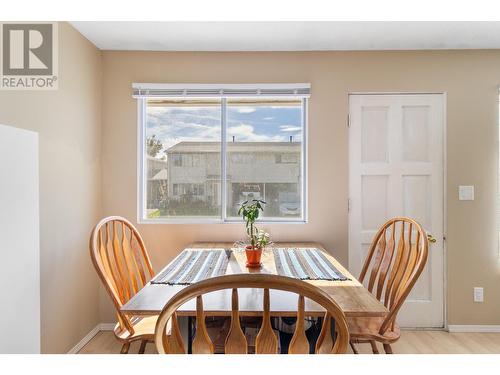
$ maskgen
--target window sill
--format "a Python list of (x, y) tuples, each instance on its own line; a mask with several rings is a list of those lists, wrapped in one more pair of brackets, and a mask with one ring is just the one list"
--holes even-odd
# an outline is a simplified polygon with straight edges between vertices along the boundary
[[(221, 224), (236, 224), (240, 225), (244, 224), (242, 220), (235, 220), (209, 219), (202, 219), (188, 218), (184, 219), (178, 218), (163, 218), (152, 219), (138, 218), (138, 224), (169, 224), (198, 225)], [(306, 224), (309, 222), (304, 219), (298, 219), (296, 220), (266, 220), (258, 221), (257, 225), (258, 224), (263, 225), (268, 225), (275, 224), (279, 225), (284, 224)]]

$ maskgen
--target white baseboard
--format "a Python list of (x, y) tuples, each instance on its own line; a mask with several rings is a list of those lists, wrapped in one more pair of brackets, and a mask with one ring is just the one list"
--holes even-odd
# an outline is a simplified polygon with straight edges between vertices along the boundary
[(67, 354), (76, 354), (100, 331), (100, 324), (99, 324), (95, 327), (85, 336), (71, 349), (69, 350)]
[(101, 323), (99, 326), (101, 331), (113, 331), (116, 325), (116, 323)]
[(448, 330), (443, 327), (400, 327), (400, 330), (403, 331), (446, 331)]
[(451, 332), (465, 332), (490, 333), (500, 333), (500, 325), (448, 325), (448, 331)]
[(85, 336), (71, 349), (69, 350), (67, 354), (76, 354), (93, 338), (100, 332), (98, 331), (110, 331), (114, 330), (116, 323), (101, 323), (95, 326), (86, 336)]

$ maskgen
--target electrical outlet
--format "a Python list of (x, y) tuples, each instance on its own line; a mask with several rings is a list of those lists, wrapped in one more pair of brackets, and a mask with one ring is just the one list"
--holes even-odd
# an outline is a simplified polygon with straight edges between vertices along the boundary
[(484, 292), (482, 287), (474, 287), (474, 302), (483, 302), (484, 300)]
[(460, 185), (459, 188), (459, 200), (464, 201), (474, 201), (474, 186), (472, 185)]

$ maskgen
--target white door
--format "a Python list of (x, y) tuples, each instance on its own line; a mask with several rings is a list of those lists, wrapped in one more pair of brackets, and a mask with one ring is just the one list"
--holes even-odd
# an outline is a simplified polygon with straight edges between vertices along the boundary
[(444, 121), (444, 96), (440, 94), (386, 94), (349, 95), (350, 126), (349, 131), (349, 156), (350, 160), (349, 177), (349, 269), (355, 276), (359, 274), (372, 239), (379, 227), (387, 220), (396, 216), (407, 216), (415, 219), (438, 241), (430, 247), (428, 263), (398, 316), (398, 323), (405, 327), (444, 327), (443, 252), (443, 143)]

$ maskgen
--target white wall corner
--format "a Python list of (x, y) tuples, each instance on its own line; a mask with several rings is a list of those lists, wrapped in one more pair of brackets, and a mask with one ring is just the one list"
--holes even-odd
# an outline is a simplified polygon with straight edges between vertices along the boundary
[[(0, 289), (0, 299), (2, 303), (0, 314), (0, 353), (7, 354), (39, 354), (41, 350), (40, 291), (40, 260), (39, 211), (39, 152), (38, 133), (0, 124), (0, 218), (1, 238), (0, 255), (2, 259), (2, 272), (0, 272), (0, 285), (9, 286)], [(13, 322), (22, 322), (22, 324), (13, 324)]]

